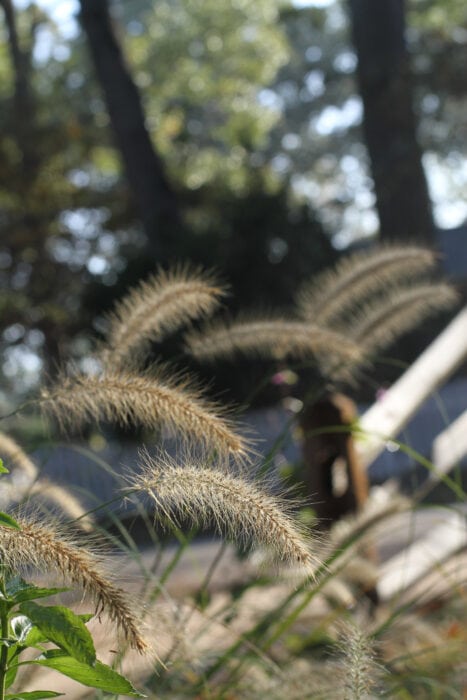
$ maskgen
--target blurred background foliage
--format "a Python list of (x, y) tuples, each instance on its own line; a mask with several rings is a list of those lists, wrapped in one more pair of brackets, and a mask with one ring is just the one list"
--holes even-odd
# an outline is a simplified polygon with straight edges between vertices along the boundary
[[(102, 331), (102, 314), (129, 285), (161, 264), (182, 259), (217, 268), (232, 288), (231, 307), (281, 307), (290, 302), (299, 283), (335, 260), (340, 250), (374, 237), (406, 239), (406, 225), (422, 243), (433, 244), (432, 224), (445, 229), (462, 225), (466, 217), (466, 119), (467, 8), (463, 0), (388, 0), (386, 6), (393, 30), (382, 47), (365, 32), (359, 45), (359, 26), (371, 26), (371, 0), (305, 2), (226, 0), (131, 0), (40, 0), (0, 0), (0, 317), (2, 348), (2, 398), (27, 392), (65, 356), (84, 362), (91, 348), (89, 330)], [(394, 175), (389, 166), (378, 178), (378, 146), (372, 150), (371, 103), (365, 101), (379, 90), (383, 91), (385, 110), (375, 117), (393, 154), (400, 150), (420, 188), (401, 185), (391, 197), (390, 208), (400, 219), (385, 222), (381, 203)], [(381, 61), (385, 74), (369, 75), (364, 69)], [(397, 132), (410, 103), (408, 133)], [(426, 186), (420, 160), (424, 166), (432, 201), (423, 195)], [(394, 131), (388, 142), (385, 131), (394, 119)], [(402, 70), (407, 50), (409, 70)]]

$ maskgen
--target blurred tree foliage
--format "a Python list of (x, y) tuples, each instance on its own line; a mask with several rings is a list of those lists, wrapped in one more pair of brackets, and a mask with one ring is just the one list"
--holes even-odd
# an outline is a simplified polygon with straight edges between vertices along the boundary
[[(233, 0), (162, 0), (158, 2), (114, 0), (111, 4), (115, 32), (142, 100), (146, 126), (180, 208), (181, 230), (164, 232), (174, 249), (167, 248), (162, 259), (189, 259), (218, 268), (232, 285), (236, 302), (242, 306), (286, 304), (299, 281), (334, 258), (330, 237), (340, 246), (346, 243), (339, 230), (368, 232), (374, 229), (374, 206), (361, 131), (362, 110), (355, 79), (356, 59), (350, 36), (346, 3), (336, 1), (327, 7), (290, 8), (285, 2)], [(125, 287), (157, 264), (137, 215), (83, 33), (78, 28), (67, 35), (33, 4), (22, 10), (3, 0), (0, 28), (0, 251), (1, 319), (4, 347), (3, 373), (12, 380), (24, 366), (38, 370), (37, 354), (47, 356), (49, 366), (60, 357), (62, 343), (80, 358), (89, 347), (83, 330)], [(465, 87), (460, 66), (465, 65), (467, 46), (467, 12), (463, 0), (413, 0), (408, 6), (408, 45), (411, 53), (422, 147), (443, 165), (453, 166), (465, 156)], [(15, 24), (20, 60), (15, 62), (8, 8)], [(464, 184), (460, 176), (452, 175), (458, 188)]]
[[(269, 99), (281, 112), (281, 118), (271, 132), (267, 153), (278, 161), (283, 173), (292, 178), (295, 190), (307, 196), (320, 213), (321, 219), (339, 247), (348, 244), (351, 238), (374, 232), (378, 226), (374, 213), (375, 199), (370, 174), (370, 166), (362, 131), (363, 109), (356, 78), (357, 58), (351, 35), (348, 3), (335, 1), (325, 8), (312, 7), (284, 9), (281, 16), (291, 49), (291, 59), (279, 72), (274, 84), (267, 91)], [(446, 202), (465, 199), (466, 175), (463, 163), (466, 154), (467, 126), (464, 116), (467, 96), (463, 72), (467, 59), (467, 4), (462, 0), (406, 0), (406, 39), (413, 79), (413, 104), (418, 124), (418, 137), (426, 162), (435, 165), (447, 183), (443, 193)]]
[(135, 81), (144, 95), (147, 116), (156, 148), (166, 162), (173, 180), (192, 190), (214, 183), (242, 195), (249, 189), (252, 153), (263, 150), (270, 130), (279, 117), (277, 110), (265, 107), (258, 99), (258, 94), (265, 85), (270, 85), (280, 67), (287, 63), (289, 55), (288, 43), (279, 23), (278, 1), (260, 0), (256, 2), (207, 0), (201, 3), (194, 0), (162, 0), (156, 3), (139, 3), (143, 10), (136, 14), (133, 7), (123, 2), (116, 7), (129, 30), (123, 36), (125, 51), (130, 60)]

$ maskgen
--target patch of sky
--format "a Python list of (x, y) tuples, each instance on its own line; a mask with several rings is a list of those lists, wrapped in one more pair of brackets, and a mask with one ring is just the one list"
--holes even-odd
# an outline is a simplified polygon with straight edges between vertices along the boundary
[[(65, 39), (73, 38), (79, 31), (77, 17), (79, 9), (79, 0), (35, 0), (34, 4), (45, 10), (52, 20), (60, 36)], [(20, 9), (24, 9), (33, 4), (31, 0), (14, 0), (14, 4)]]
[(41, 371), (43, 363), (39, 355), (23, 343), (12, 347), (6, 348), (4, 352), (4, 360), (2, 366), (2, 370), (5, 376), (14, 380), (19, 389), (24, 391), (29, 389), (36, 385), (39, 372)]
[(66, 210), (60, 214), (60, 222), (65, 231), (72, 233), (75, 237), (80, 238), (91, 239), (96, 238), (99, 234), (103, 225), (109, 216), (108, 208), (102, 207), (91, 209), (82, 208), (74, 210)]
[(284, 106), (284, 99), (276, 92), (270, 89), (266, 88), (259, 91), (257, 97), (258, 101), (262, 106), (280, 111)]
[(322, 53), (323, 53), (321, 48), (317, 46), (311, 46), (306, 49), (305, 56), (308, 62), (312, 63), (317, 62), (322, 59)]
[(86, 266), (90, 274), (97, 276), (102, 275), (109, 271), (110, 267), (109, 263), (103, 256), (99, 255), (94, 255), (89, 258)]
[(117, 244), (115, 235), (108, 233), (102, 233), (98, 239), (98, 251), (104, 255), (108, 255), (116, 253), (117, 248)]
[(427, 177), (431, 200), (433, 201), (435, 224), (441, 228), (455, 228), (467, 222), (467, 202), (463, 194), (467, 186), (467, 161), (457, 153), (451, 153), (446, 158), (442, 158), (437, 154), (430, 152), (426, 152), (423, 157), (423, 163)]
[(343, 51), (337, 55), (333, 62), (334, 69), (339, 72), (347, 74), (353, 73), (357, 66), (357, 57), (355, 53), (351, 51)]
[(297, 8), (310, 7), (314, 7), (325, 8), (335, 3), (335, 0), (292, 0), (292, 5)]
[(2, 335), (2, 339), (7, 343), (15, 343), (19, 341), (23, 337), (25, 333), (25, 329), (23, 325), (19, 323), (16, 323), (9, 326), (3, 331)]
[(278, 173), (284, 174), (289, 171), (292, 163), (291, 159), (285, 154), (278, 154), (272, 158), (271, 163), (272, 168)]
[(431, 114), (435, 113), (438, 109), (440, 105), (440, 100), (438, 96), (431, 93), (424, 96), (421, 101), (421, 107), (424, 114)]
[(302, 142), (301, 138), (298, 134), (292, 133), (287, 133), (282, 137), (281, 144), (284, 149), (289, 150), (295, 150), (300, 147)]
[(352, 96), (346, 100), (340, 109), (334, 105), (324, 108), (318, 117), (313, 118), (310, 122), (311, 129), (322, 135), (329, 135), (335, 132), (344, 130), (361, 123), (363, 114), (362, 100), (356, 96)]
[(71, 183), (72, 184), (77, 187), (85, 187), (90, 184), (91, 178), (89, 174), (84, 170), (80, 169), (76, 169), (68, 173), (68, 178)]
[(314, 98), (319, 97), (324, 94), (325, 90), (324, 73), (320, 70), (313, 70), (308, 72), (305, 76), (304, 81), (307, 90), (310, 96)]

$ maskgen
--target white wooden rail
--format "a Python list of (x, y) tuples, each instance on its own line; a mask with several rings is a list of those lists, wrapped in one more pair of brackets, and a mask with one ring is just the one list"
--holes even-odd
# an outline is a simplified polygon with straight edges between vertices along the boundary
[[(459, 511), (444, 509), (440, 509), (430, 514), (425, 512), (401, 514), (395, 518), (391, 532), (393, 537), (400, 538), (407, 537), (407, 533), (416, 526), (412, 521), (420, 516), (425, 527), (420, 536), (416, 536), (399, 551), (381, 564), (379, 568), (377, 588), (380, 600), (386, 601), (394, 597), (398, 596), (424, 577), (428, 572), (436, 567), (439, 575), (443, 578), (443, 562), (467, 546), (467, 529), (465, 519), (466, 514)], [(444, 582), (446, 591), (453, 585), (465, 584), (465, 580), (460, 580), (458, 574), (465, 576), (465, 569), (458, 572), (452, 572), (448, 580)]]
[(361, 461), (367, 468), (385, 448), (387, 442), (397, 435), (433, 391), (448, 380), (467, 357), (467, 307), (465, 307), (450, 324), (422, 354), (402, 376), (360, 419), (360, 425), (363, 435), (362, 439), (357, 441), (356, 447)]
[(431, 472), (428, 477), (428, 483), (433, 484), (439, 481), (442, 476), (449, 473), (464, 457), (467, 453), (467, 409), (441, 433), (433, 440), (431, 460), (436, 470)]
[[(361, 438), (356, 441), (356, 448), (363, 466), (367, 468), (385, 448), (388, 441), (396, 437), (428, 397), (451, 376), (467, 357), (467, 306), (458, 315), (391, 388), (360, 418)], [(460, 550), (467, 547), (467, 526), (465, 517), (458, 513), (446, 513), (441, 522), (434, 522), (417, 538), (381, 565), (377, 587), (380, 598), (386, 600), (398, 595), (419, 580), (429, 571)], [(433, 440), (432, 459), (435, 471), (427, 475), (427, 490), (452, 469), (467, 453), (467, 410)]]

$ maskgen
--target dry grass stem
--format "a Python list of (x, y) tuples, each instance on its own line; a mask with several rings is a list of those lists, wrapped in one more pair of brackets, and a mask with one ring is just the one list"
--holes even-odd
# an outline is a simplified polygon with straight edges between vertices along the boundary
[(198, 391), (190, 387), (188, 382), (175, 384), (173, 380), (166, 378), (159, 379), (145, 375), (140, 376), (122, 372), (110, 372), (105, 375), (97, 377), (84, 376), (64, 377), (56, 383), (54, 388), (42, 392), (41, 404), (44, 411), (53, 415), (61, 427), (73, 426), (79, 428), (88, 421), (101, 421), (116, 422), (122, 426), (139, 425), (152, 430), (164, 428), (172, 435), (197, 441), (207, 448), (216, 450), (221, 454), (231, 454), (241, 459), (247, 457), (249, 451), (248, 442), (234, 431), (233, 425), (227, 418), (220, 415), (218, 406), (203, 399)]
[(134, 366), (135, 360), (140, 360), (151, 341), (160, 340), (168, 333), (175, 331), (178, 327), (192, 319), (209, 314), (215, 309), (224, 293), (223, 289), (215, 283), (214, 278), (205, 273), (187, 268), (180, 267), (167, 272), (160, 271), (134, 288), (116, 306), (109, 318), (110, 324), (108, 335), (108, 344), (101, 355), (105, 365), (114, 369), (128, 366), (128, 361)]
[(194, 523), (203, 527), (212, 526), (232, 540), (250, 545), (254, 543), (268, 548), (278, 561), (301, 566), (311, 575), (319, 563), (311, 552), (308, 541), (288, 512), (290, 505), (283, 499), (266, 493), (254, 482), (196, 464), (186, 464), (181, 468), (167, 456), (154, 459), (145, 454), (143, 458), (143, 470), (134, 480), (133, 486), (148, 494), (156, 503), (156, 517), (165, 518), (176, 524), (179, 517), (188, 518)]
[(356, 360), (360, 355), (358, 346), (351, 340), (335, 332), (300, 321), (278, 318), (264, 319), (243, 319), (231, 322), (217, 322), (200, 332), (193, 332), (187, 335), (186, 342), (189, 352), (199, 360), (214, 360), (220, 357), (231, 357), (238, 353), (253, 356), (269, 357), (275, 359), (281, 359), (286, 356), (305, 357), (327, 353), (343, 361)]
[(2, 458), (7, 468), (14, 467), (20, 469), (29, 480), (32, 481), (37, 477), (38, 471), (36, 466), (20, 446), (11, 438), (0, 431), (0, 458)]
[(444, 283), (433, 283), (400, 290), (387, 290), (387, 296), (364, 308), (353, 322), (346, 322), (341, 332), (347, 332), (368, 354), (388, 345), (398, 337), (437, 312), (451, 308), (458, 300), (457, 294), (452, 287)]
[(429, 271), (435, 266), (436, 256), (432, 251), (412, 246), (385, 246), (372, 251), (359, 252), (344, 258), (331, 270), (326, 271), (301, 289), (297, 297), (297, 304), (300, 312), (303, 317), (319, 325), (330, 325), (335, 318), (344, 316), (354, 306), (369, 298), (377, 290), (381, 290), (388, 283), (394, 283), (402, 279), (412, 278), (417, 275)]
[(32, 566), (43, 572), (58, 574), (68, 584), (77, 585), (96, 602), (97, 613), (105, 610), (124, 635), (131, 647), (142, 653), (146, 650), (147, 646), (138, 629), (138, 622), (126, 600), (126, 593), (114, 585), (104, 574), (101, 561), (94, 553), (77, 545), (63, 537), (50, 527), (46, 527), (19, 517), (20, 530), (0, 526), (0, 550), (3, 565), (12, 570), (18, 570)]

